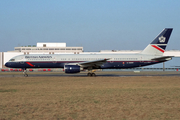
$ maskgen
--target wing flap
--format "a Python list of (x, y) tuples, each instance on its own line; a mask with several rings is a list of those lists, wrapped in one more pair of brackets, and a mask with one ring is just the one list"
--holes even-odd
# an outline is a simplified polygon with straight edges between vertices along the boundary
[(92, 66), (92, 67), (101, 66), (103, 63), (108, 62), (106, 61), (110, 59), (103, 59), (101, 60), (90, 61), (82, 62), (78, 63), (79, 65), (83, 67), (87, 67)]

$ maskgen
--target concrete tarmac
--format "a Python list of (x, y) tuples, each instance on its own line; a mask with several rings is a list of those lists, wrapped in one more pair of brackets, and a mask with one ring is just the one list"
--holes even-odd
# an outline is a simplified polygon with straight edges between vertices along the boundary
[[(180, 76), (180, 72), (178, 71), (135, 71), (137, 72), (131, 71), (105, 71), (99, 72), (100, 71), (96, 72), (94, 73), (96, 73), (96, 77), (124, 77), (141, 76)], [(63, 72), (27, 72), (29, 78), (30, 77), (87, 77), (87, 72), (83, 72), (75, 74), (66, 74)], [(24, 77), (22, 72), (0, 72), (0, 77)]]

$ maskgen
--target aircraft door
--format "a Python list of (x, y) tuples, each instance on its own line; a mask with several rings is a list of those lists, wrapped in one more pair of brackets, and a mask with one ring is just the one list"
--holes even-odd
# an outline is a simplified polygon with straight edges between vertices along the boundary
[(143, 65), (144, 61), (142, 56), (141, 55), (139, 67), (141, 67)]
[(56, 64), (57, 62), (57, 60), (55, 56), (53, 59), (53, 63)]
[(17, 59), (19, 59), (19, 64), (20, 66), (18, 67), (25, 68), (26, 66), (25, 61), (26, 61), (25, 57), (21, 57)]
[(140, 62), (140, 63), (144, 63), (143, 57), (141, 57)]
[(111, 58), (110, 61), (110, 63), (114, 63), (114, 58)]

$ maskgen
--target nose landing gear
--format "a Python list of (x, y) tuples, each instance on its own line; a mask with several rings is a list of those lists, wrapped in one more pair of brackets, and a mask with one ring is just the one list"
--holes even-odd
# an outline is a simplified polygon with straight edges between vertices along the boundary
[(23, 68), (23, 71), (24, 77), (28, 77), (27, 71), (26, 68)]

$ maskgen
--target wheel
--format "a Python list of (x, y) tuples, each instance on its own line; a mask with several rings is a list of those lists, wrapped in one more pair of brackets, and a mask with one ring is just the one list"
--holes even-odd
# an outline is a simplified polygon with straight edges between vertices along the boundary
[(88, 73), (87, 76), (91, 77), (91, 73)]
[(92, 73), (91, 76), (95, 77), (97, 75), (94, 73)]
[(28, 74), (24, 74), (24, 77), (28, 77)]

